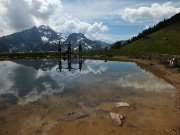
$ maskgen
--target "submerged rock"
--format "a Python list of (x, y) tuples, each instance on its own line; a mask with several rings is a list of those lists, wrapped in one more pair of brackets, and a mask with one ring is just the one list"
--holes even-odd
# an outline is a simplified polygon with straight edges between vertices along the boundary
[(81, 112), (72, 112), (67, 114), (62, 118), (57, 121), (66, 121), (67, 122), (72, 121), (77, 119), (84, 118), (88, 116), (89, 116), (87, 112), (79, 111)]
[(113, 121), (119, 126), (121, 126), (123, 122), (122, 120), (125, 118), (120, 114), (115, 113), (111, 112), (110, 111), (110, 115)]
[(127, 103), (123, 102), (116, 102), (116, 107), (128, 107), (131, 106)]

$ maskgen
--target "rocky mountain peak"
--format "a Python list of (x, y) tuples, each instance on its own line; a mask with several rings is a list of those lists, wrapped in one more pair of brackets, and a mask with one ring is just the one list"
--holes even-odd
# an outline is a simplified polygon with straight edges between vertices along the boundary
[(73, 33), (68, 36), (68, 40), (71, 40), (73, 42), (80, 42), (80, 41), (84, 42), (86, 39), (87, 41), (87, 39), (83, 33)]

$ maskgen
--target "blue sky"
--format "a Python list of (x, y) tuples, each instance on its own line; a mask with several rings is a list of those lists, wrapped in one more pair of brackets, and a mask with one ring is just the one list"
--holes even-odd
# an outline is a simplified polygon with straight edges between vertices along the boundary
[(119, 40), (123, 40), (131, 38), (146, 28), (150, 27), (162, 20), (167, 19), (176, 14), (180, 11), (180, 0), (150, 0), (146, 1), (142, 0), (0, 0), (0, 36), (2, 36), (33, 27), (34, 25), (38, 26), (43, 24), (48, 25), (57, 31), (62, 33), (67, 36), (71, 33), (76, 32), (80, 32), (84, 33), (87, 37), (93, 40), (101, 40), (112, 43)]

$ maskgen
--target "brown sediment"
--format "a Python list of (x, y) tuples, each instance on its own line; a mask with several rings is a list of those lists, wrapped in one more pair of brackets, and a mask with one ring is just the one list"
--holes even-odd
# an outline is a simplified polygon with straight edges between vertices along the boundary
[[(158, 134), (156, 135), (173, 134), (178, 135), (180, 126), (178, 125), (179, 119), (179, 114), (177, 109), (176, 111), (173, 105), (175, 100), (173, 99), (161, 98), (164, 97), (168, 97), (168, 94), (161, 93), (154, 95), (149, 94), (142, 96), (137, 95), (133, 97), (124, 97), (124, 101), (128, 102), (132, 106), (128, 107), (119, 108), (112, 102), (105, 102), (93, 108), (89, 106), (84, 107), (70, 101), (70, 99), (73, 99), (73, 95), (64, 95), (63, 97), (49, 95), (48, 98), (43, 97), (35, 102), (23, 105), (14, 105), (0, 112), (1, 119), (0, 128), (0, 135), (5, 135), (3, 134), (12, 135), (65, 135), (69, 134), (78, 135), (93, 135), (102, 134), (107, 135), (112, 134), (116, 135), (120, 134), (125, 135), (137, 135), (135, 134), (141, 135), (148, 134), (146, 135)], [(117, 127), (111, 119), (109, 114), (111, 111), (117, 113), (121, 114), (126, 117), (124, 123), (121, 127)], [(67, 114), (71, 114), (73, 112), (81, 112), (86, 109), (89, 116), (76, 119), (62, 120)], [(110, 98), (113, 94), (108, 94)], [(90, 94), (89, 92), (84, 94)]]

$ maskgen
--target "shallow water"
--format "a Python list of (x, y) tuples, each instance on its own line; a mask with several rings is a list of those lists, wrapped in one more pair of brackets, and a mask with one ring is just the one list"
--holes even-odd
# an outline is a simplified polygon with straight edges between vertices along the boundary
[[(72, 59), (72, 61), (66, 61), (54, 59), (42, 60), (28, 60), (6, 61), (0, 62), (0, 92), (1, 96), (0, 101), (0, 134), (7, 134), (30, 135), (34, 134), (43, 135), (52, 135), (63, 134), (61, 135), (73, 134), (82, 135), (87, 134), (91, 135), (100, 134), (104, 135), (115, 134), (132, 134), (136, 135), (153, 134), (169, 134), (173, 132), (178, 133), (174, 130), (179, 128), (178, 124), (180, 120), (178, 116), (179, 112), (176, 108), (175, 101), (177, 90), (170, 84), (139, 67), (136, 63), (128, 62), (105, 61), (97, 60), (86, 60)], [(125, 118), (123, 125), (119, 127), (112, 121), (109, 114), (111, 112), (122, 114)], [(68, 114), (74, 112), (86, 112), (89, 116), (76, 119), (71, 118)], [(124, 108), (118, 108), (114, 106), (114, 103), (120, 101), (129, 103), (132, 106)]]

